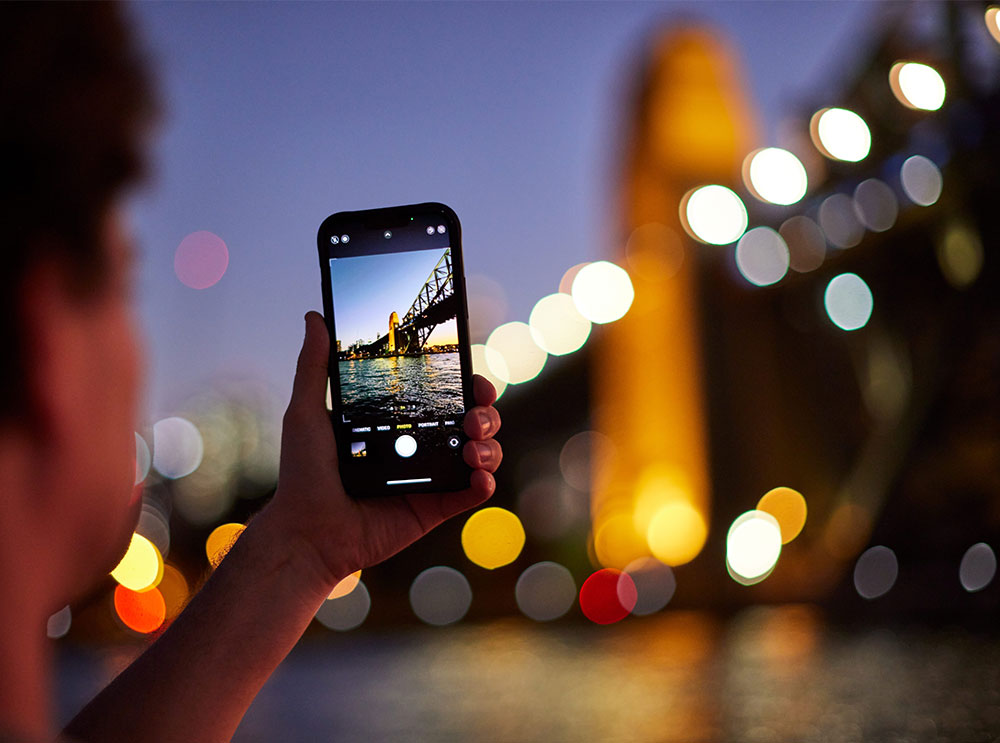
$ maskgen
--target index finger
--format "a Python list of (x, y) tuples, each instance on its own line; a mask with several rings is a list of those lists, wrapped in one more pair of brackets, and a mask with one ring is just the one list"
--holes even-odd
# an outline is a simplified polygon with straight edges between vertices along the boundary
[(481, 375), (475, 374), (473, 377), (473, 387), (474, 397), (477, 405), (486, 407), (491, 405), (496, 401), (497, 397), (496, 391), (491, 382)]

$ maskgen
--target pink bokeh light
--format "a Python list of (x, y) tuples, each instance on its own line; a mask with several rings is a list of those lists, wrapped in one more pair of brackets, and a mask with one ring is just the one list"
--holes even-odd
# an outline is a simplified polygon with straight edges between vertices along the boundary
[(229, 251), (224, 241), (214, 233), (207, 231), (197, 231), (186, 236), (177, 247), (174, 260), (175, 273), (182, 283), (193, 289), (206, 289), (216, 284), (226, 272), (229, 261)]

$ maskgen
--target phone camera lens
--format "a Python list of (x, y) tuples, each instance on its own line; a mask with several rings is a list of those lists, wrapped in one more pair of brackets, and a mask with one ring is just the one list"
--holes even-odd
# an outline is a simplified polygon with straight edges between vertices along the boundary
[(387, 239), (389, 239), (393, 236), (392, 235), (391, 231), (387, 230), (384, 233), (384, 237)]
[(426, 229), (427, 234), (429, 235), (433, 235), (435, 231), (434, 227), (429, 225)]
[(349, 243), (350, 239), (349, 235), (345, 234), (341, 236), (341, 240), (344, 244)]
[(444, 225), (438, 225), (437, 230), (438, 234), (442, 234), (444, 233), (446, 229)]
[(330, 238), (330, 242), (333, 244), (339, 244), (340, 240), (339, 236), (333, 235)]

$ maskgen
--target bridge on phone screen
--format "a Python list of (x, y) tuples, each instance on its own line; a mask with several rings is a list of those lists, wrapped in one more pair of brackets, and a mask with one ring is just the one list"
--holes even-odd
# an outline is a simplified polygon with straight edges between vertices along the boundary
[(420, 353), (436, 326), (458, 315), (457, 299), (454, 289), (451, 252), (449, 247), (444, 253), (418, 292), (408, 311), (400, 319), (395, 311), (390, 315), (388, 333), (359, 349), (363, 353), (369, 355), (399, 355)]

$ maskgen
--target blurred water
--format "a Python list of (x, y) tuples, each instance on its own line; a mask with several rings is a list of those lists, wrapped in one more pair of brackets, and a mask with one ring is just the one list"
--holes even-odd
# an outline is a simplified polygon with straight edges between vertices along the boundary
[[(704, 614), (671, 612), (606, 628), (565, 623), (549, 626), (514, 620), (383, 633), (313, 634), (301, 642), (261, 692), (234, 739), (238, 743), (273, 741), (624, 741), (824, 741), (996, 741), (1000, 735), (1000, 640), (955, 630), (828, 630), (810, 608), (753, 608), (724, 623)], [(86, 697), (83, 687), (97, 688), (96, 658), (70, 654), (61, 661), (60, 702), (65, 716)]]
[(343, 360), (339, 362), (344, 406), (349, 420), (383, 419), (391, 413), (430, 419), (460, 414), (463, 409), (459, 354), (455, 352), (368, 359)]

